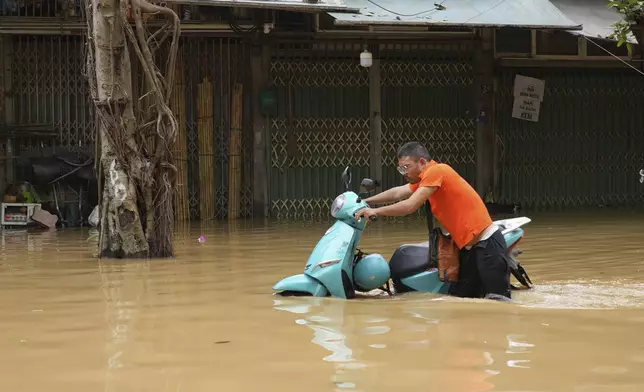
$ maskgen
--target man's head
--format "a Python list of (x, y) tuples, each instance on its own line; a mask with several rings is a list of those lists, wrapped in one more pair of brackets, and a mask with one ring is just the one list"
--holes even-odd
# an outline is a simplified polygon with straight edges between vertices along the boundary
[(427, 149), (421, 144), (417, 142), (408, 142), (399, 148), (397, 153), (398, 163), (397, 169), (405, 178), (410, 183), (416, 183), (420, 181), (420, 174), (423, 172), (431, 158)]

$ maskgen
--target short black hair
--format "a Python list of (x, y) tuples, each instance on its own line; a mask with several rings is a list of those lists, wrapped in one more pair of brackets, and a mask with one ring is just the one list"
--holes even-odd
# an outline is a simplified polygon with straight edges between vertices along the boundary
[(428, 151), (421, 143), (417, 142), (407, 142), (398, 149), (397, 154), (397, 158), (400, 159), (404, 157), (408, 157), (412, 158), (417, 159), (423, 158), (427, 160), (432, 160)]

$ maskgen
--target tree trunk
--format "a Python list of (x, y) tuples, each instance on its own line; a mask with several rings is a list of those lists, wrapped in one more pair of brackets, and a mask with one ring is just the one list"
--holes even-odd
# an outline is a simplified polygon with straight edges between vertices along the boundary
[[(104, 174), (100, 219), (99, 257), (123, 258), (146, 257), (170, 257), (173, 252), (172, 244), (174, 217), (172, 200), (176, 179), (176, 169), (170, 148), (174, 142), (178, 125), (169, 105), (180, 33), (180, 20), (172, 10), (149, 3), (145, 0), (88, 0), (88, 53), (86, 74), (96, 107), (101, 154), (100, 165)], [(128, 42), (137, 57), (148, 91), (138, 92), (149, 99), (141, 119), (135, 116), (133, 104), (132, 70)], [(153, 53), (168, 36), (172, 36), (167, 59), (165, 80), (155, 65)], [(143, 20), (151, 14), (162, 14), (168, 22), (152, 36), (147, 32)], [(128, 16), (134, 19), (136, 29), (131, 26)], [(146, 145), (150, 139), (154, 140), (153, 146)]]
[[(131, 66), (121, 13), (121, 2), (117, 0), (91, 0), (91, 28), (88, 34), (90, 58), (94, 60), (95, 84), (92, 89), (93, 96), (97, 110), (101, 153), (100, 159), (104, 175), (100, 223), (99, 257), (123, 258), (148, 257), (149, 247), (144, 231), (137, 202), (137, 187), (132, 174), (132, 170), (144, 170), (135, 137), (136, 131), (136, 119), (133, 111), (131, 73)], [(91, 74), (91, 64), (87, 65)]]

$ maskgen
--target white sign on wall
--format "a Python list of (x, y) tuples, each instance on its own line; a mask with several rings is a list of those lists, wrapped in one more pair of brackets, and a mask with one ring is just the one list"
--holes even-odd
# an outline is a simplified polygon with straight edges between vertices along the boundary
[(538, 122), (539, 117), (540, 101), (535, 99), (518, 97), (517, 99), (515, 96), (514, 103), (512, 113), (512, 117), (515, 118), (529, 121)]
[(520, 75), (516, 75), (515, 79), (513, 97), (514, 95), (514, 101), (512, 113), (512, 117), (515, 118), (534, 122), (538, 122), (540, 110), (540, 104), (543, 100), (545, 88), (545, 81), (538, 79)]

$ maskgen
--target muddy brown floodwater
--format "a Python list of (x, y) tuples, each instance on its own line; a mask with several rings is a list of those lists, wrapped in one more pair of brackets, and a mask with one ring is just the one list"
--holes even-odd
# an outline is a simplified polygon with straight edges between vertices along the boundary
[[(0, 391), (119, 391), (245, 391), (644, 391), (644, 214), (600, 211), (591, 213), (537, 214), (526, 228), (521, 259), (537, 288), (515, 294), (516, 304), (453, 299), (423, 294), (346, 301), (334, 299), (282, 298), (272, 295), (271, 286), (283, 277), (301, 272), (308, 254), (330, 223), (282, 223), (259, 227), (245, 222), (179, 229), (175, 260), (113, 262), (94, 260), (87, 230), (31, 233), (5, 230), (1, 235), (0, 268), (0, 370)], [(389, 257), (398, 244), (426, 240), (423, 220), (398, 223), (374, 222), (368, 230), (360, 248)], [(199, 235), (205, 235), (206, 243), (198, 243)]]

